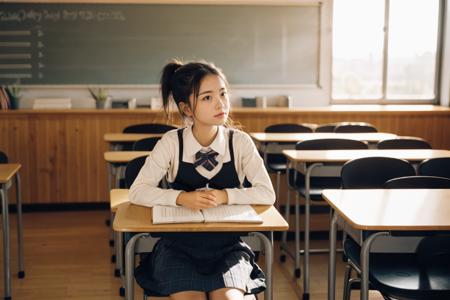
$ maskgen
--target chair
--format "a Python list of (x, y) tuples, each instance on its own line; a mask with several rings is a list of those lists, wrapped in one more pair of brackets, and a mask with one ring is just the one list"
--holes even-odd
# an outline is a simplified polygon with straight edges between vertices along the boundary
[(419, 166), (419, 170), (418, 171), (419, 175), (438, 176), (443, 177), (450, 178), (450, 159), (449, 157), (446, 157), (442, 158), (434, 158), (423, 161)]
[(8, 159), (7, 155), (3, 152), (0, 151), (0, 164), (4, 164), (8, 163)]
[[(330, 138), (326, 139), (317, 139), (298, 142), (295, 147), (296, 150), (334, 150), (357, 149), (368, 149), (367, 144), (361, 141), (346, 139), (339, 139)], [(340, 188), (341, 184), (340, 176), (315, 176), (310, 178), (309, 198), (305, 201), (314, 200), (322, 200), (321, 193), (323, 188)], [(297, 171), (292, 172), (288, 170), (289, 174), (288, 175), (289, 188), (294, 189), (301, 195), (306, 198), (306, 185), (305, 176), (301, 173)], [(285, 219), (288, 220), (289, 216), (290, 199), (288, 197), (286, 206)], [(283, 231), (282, 238), (282, 249), (286, 246), (287, 233)], [(296, 233), (296, 250), (300, 247), (299, 235)], [(329, 250), (323, 249), (312, 249), (312, 252), (323, 252)], [(285, 255), (283, 252), (280, 256), (280, 261), (285, 262)], [(298, 267), (295, 271), (296, 277), (300, 277), (300, 270)], [(309, 224), (306, 224), (305, 228), (305, 232), (309, 232)], [(296, 212), (298, 209), (298, 201), (296, 201)], [(305, 210), (308, 215), (310, 210)], [(297, 257), (298, 253), (295, 254)], [(309, 220), (309, 215), (307, 217)]]
[[(264, 159), (266, 166), (268, 170), (277, 174), (276, 183), (276, 195), (277, 203), (279, 203), (280, 197), (280, 184), (281, 174), (285, 174), (287, 166), (287, 161), (286, 157), (282, 154), (275, 153), (273, 154), (268, 153), (265, 150), (264, 155), (265, 155)], [(285, 123), (283, 124), (277, 124), (271, 125), (265, 128), (264, 133), (310, 133), (314, 131), (310, 127), (299, 124), (291, 123)], [(288, 199), (289, 197), (289, 191), (288, 193)], [(282, 143), (276, 143), (279, 144), (284, 144)]]
[(132, 150), (137, 151), (152, 151), (157, 142), (160, 140), (160, 137), (151, 137), (149, 138), (145, 138), (137, 141), (133, 144), (132, 149)]
[(449, 178), (433, 176), (408, 176), (396, 178), (389, 180), (384, 184), (384, 188), (393, 189), (402, 189), (423, 188), (450, 189), (450, 180)]
[(322, 124), (318, 125), (315, 129), (314, 132), (318, 132), (333, 133), (335, 129), (335, 128), (338, 123), (331, 123), (327, 124)]
[(144, 164), (147, 157), (148, 156), (142, 156), (134, 159), (128, 162), (125, 171), (125, 180), (126, 188), (130, 188), (137, 176), (140, 170)]
[(377, 129), (372, 125), (368, 123), (362, 122), (347, 122), (345, 123), (341, 123), (337, 125), (334, 131), (336, 133), (364, 133), (377, 132)]
[[(422, 285), (424, 298), (430, 296), (432, 297), (426, 299), (450, 299), (450, 237), (447, 235), (441, 235), (437, 236), (432, 236), (426, 237), (421, 241), (416, 250), (416, 259), (420, 273), (419, 278)], [(428, 289), (431, 286), (434, 290), (431, 294)]]
[[(414, 168), (409, 162), (400, 159), (385, 157), (367, 157), (352, 160), (344, 164), (341, 171), (342, 184), (342, 188), (347, 189), (360, 189), (383, 188), (385, 182), (393, 178), (409, 176), (414, 176), (415, 172)], [(349, 299), (352, 287), (355, 283), (359, 281), (356, 277), (351, 279), (351, 274), (353, 269), (359, 272), (360, 268), (360, 246), (351, 236), (356, 237), (351, 233), (346, 234), (343, 240), (344, 255), (347, 259), (347, 264), (344, 277), (344, 286), (343, 299)], [(380, 264), (379, 260), (375, 258), (386, 254), (379, 254), (371, 254), (370, 259), (371, 267), (375, 262)], [(370, 277), (371, 288), (374, 287)], [(397, 256), (397, 261), (400, 262), (400, 260)], [(377, 289), (380, 287), (375, 287)]]
[(342, 185), (343, 189), (359, 189), (382, 188), (385, 182), (393, 178), (408, 176), (414, 176), (415, 172), (414, 167), (407, 161), (399, 159), (387, 157), (366, 157), (364, 158), (354, 159), (344, 164), (341, 171)]
[(147, 124), (139, 124), (127, 126), (127, 127), (123, 129), (123, 133), (164, 133), (171, 130), (176, 129), (177, 129), (177, 127), (170, 125), (155, 123), (149, 123)]
[(402, 137), (394, 139), (383, 140), (377, 143), (377, 149), (432, 149), (431, 145), (425, 140), (421, 138), (411, 137)]

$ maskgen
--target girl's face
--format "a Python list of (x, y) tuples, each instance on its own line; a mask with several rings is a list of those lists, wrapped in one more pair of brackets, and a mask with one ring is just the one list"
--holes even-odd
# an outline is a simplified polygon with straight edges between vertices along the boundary
[(198, 98), (195, 102), (192, 94), (190, 97), (190, 108), (185, 113), (192, 118), (196, 126), (212, 126), (223, 125), (227, 120), (229, 112), (229, 97), (225, 83), (219, 76), (213, 75), (208, 75), (201, 81)]

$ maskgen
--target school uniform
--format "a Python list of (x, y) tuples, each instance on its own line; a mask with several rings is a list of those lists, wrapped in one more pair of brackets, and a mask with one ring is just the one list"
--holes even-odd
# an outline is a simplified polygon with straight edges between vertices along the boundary
[[(207, 186), (214, 189), (223, 189), (227, 191), (230, 204), (237, 203), (273, 204), (275, 198), (272, 186), (260, 156), (248, 135), (240, 131), (220, 127), (217, 136), (209, 148), (217, 152), (217, 165), (209, 171), (202, 166), (194, 166), (195, 153), (203, 148), (193, 136), (191, 126), (167, 133), (148, 158), (130, 190), (131, 201), (138, 204), (152, 206), (160, 204), (167, 205), (176, 205), (176, 198), (180, 191), (192, 191)], [(250, 248), (240, 239), (240, 233), (213, 233), (164, 233), (154, 248), (152, 254), (142, 261), (135, 273), (137, 282), (147, 291), (163, 295), (168, 295), (182, 291), (199, 291), (208, 292), (225, 287), (242, 289), (246, 294), (255, 294), (265, 289), (265, 276), (254, 260), (254, 255)], [(164, 190), (157, 188), (163, 169), (167, 174), (170, 190)], [(244, 178), (248, 179), (253, 187), (243, 188)], [(256, 196), (262, 197), (259, 199), (252, 198)]]

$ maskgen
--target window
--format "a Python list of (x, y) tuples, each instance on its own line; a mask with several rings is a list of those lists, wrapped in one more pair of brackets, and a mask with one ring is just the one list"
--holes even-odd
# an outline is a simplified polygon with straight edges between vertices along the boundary
[(438, 53), (439, 18), (440, 0), (334, 0), (333, 15), (332, 86), (332, 97), (334, 101), (345, 100), (361, 102), (377, 102), (382, 103), (397, 102), (405, 100), (409, 102), (428, 101), (432, 102), (436, 98), (437, 84)]

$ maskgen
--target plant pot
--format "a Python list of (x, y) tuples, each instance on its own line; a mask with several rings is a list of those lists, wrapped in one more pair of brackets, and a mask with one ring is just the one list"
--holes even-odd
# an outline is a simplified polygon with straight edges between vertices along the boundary
[(20, 98), (16, 97), (10, 97), (10, 109), (19, 109)]
[(104, 109), (105, 107), (105, 105), (106, 101), (96, 101), (96, 108), (99, 109)]

